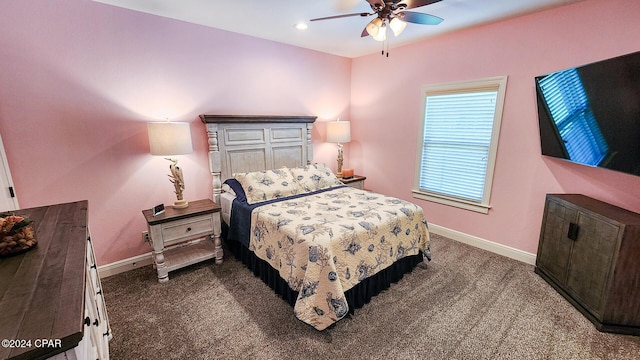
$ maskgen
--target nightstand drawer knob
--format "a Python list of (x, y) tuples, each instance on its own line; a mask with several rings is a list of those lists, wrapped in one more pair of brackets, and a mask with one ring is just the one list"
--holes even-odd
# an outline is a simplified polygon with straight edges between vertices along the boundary
[(193, 229), (190, 227), (189, 227), (187, 228), (187, 232), (189, 232)]

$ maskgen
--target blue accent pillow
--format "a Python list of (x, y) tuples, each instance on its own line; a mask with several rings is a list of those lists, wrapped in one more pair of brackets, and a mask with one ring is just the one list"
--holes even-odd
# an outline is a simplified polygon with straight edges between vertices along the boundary
[(234, 191), (236, 195), (236, 199), (244, 203), (247, 203), (247, 199), (243, 188), (239, 181), (234, 178), (229, 178), (223, 183), (226, 184)]

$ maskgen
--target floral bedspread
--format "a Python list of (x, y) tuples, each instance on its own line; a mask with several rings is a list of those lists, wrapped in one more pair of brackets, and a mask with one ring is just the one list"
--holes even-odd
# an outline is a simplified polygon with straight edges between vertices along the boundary
[(253, 210), (251, 217), (252, 228), (249, 247), (258, 257), (270, 263), (299, 295), (294, 308), (296, 317), (321, 331), (349, 313), (344, 293), (364, 279), (391, 265), (395, 261), (406, 256), (418, 254), (421, 250), (426, 254), (429, 241), (429, 233), (422, 209), (415, 204), (395, 198), (349, 187), (340, 187), (324, 192), (259, 206)]

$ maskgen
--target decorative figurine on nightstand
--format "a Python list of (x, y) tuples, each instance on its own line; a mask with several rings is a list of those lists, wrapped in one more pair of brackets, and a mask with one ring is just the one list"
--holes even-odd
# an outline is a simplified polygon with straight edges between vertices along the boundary
[[(189, 123), (171, 122), (160, 122), (148, 123), (148, 133), (150, 148), (151, 155), (171, 156), (188, 154), (193, 152), (190, 129)], [(173, 207), (179, 209), (188, 208), (188, 202), (184, 200), (182, 192), (185, 188), (182, 170), (177, 165), (177, 159), (173, 158), (165, 158), (171, 162), (170, 168), (171, 174), (169, 177), (170, 181), (174, 186), (177, 199), (174, 203)]]
[(177, 199), (174, 203), (174, 208), (185, 208), (188, 206), (188, 202), (183, 199), (183, 193), (181, 192), (185, 189), (184, 178), (183, 180), (182, 170), (177, 165), (177, 160), (172, 158), (165, 158), (173, 163), (170, 166), (171, 175), (168, 175), (170, 181), (174, 186)]
[(346, 143), (351, 141), (350, 130), (350, 121), (340, 121), (339, 118), (336, 122), (327, 122), (327, 142), (337, 143), (338, 148), (337, 169), (336, 178), (343, 178), (342, 168), (343, 164), (343, 147), (342, 143)]

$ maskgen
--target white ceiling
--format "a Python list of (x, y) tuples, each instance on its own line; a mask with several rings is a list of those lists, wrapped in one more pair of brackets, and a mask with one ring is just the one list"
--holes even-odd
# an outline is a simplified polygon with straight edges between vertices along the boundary
[[(363, 38), (360, 35), (367, 23), (375, 17), (358, 16), (311, 22), (307, 21), (314, 18), (353, 13), (372, 12), (369, 4), (364, 0), (93, 0), (98, 2), (238, 33), (351, 58), (381, 51), (383, 45), (368, 36)], [(414, 42), (443, 33), (568, 4), (585, 0), (443, 0), (439, 2), (410, 10), (435, 15), (445, 19), (440, 25), (422, 25), (409, 23), (406, 29), (399, 37), (389, 36), (389, 48)], [(293, 25), (302, 21), (308, 24), (307, 30), (297, 30)]]

